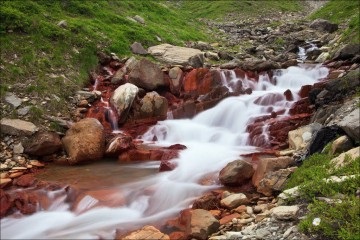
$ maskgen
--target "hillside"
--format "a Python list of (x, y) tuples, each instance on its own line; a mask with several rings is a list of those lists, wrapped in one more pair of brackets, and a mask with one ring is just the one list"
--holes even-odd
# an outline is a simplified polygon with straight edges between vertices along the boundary
[[(83, 2), (73, 0), (67, 1), (32, 1), (1, 1), (0, 5), (1, 79), (0, 93), (3, 98), (6, 92), (18, 93), (20, 98), (28, 97), (29, 101), (33, 101), (28, 118), (35, 122), (39, 122), (44, 114), (48, 114), (69, 117), (69, 110), (67, 104), (74, 91), (86, 85), (89, 71), (95, 67), (98, 59), (96, 53), (100, 51), (109, 53), (113, 52), (122, 58), (130, 55), (130, 45), (136, 41), (141, 43), (145, 48), (162, 42), (182, 46), (187, 42), (200, 40), (215, 42), (220, 36), (215, 32), (207, 30), (206, 22), (198, 21), (198, 17), (220, 18), (233, 16), (257, 16), (260, 8), (262, 14), (273, 13), (276, 9), (284, 11), (298, 11), (302, 7), (294, 1), (271, 1), (257, 2), (245, 1), (240, 4), (236, 1), (227, 2), (219, 1), (90, 1)], [(17, 113), (6, 105), (1, 105), (5, 114), (16, 118)], [(134, 20), (135, 15), (144, 20), (144, 25)]]

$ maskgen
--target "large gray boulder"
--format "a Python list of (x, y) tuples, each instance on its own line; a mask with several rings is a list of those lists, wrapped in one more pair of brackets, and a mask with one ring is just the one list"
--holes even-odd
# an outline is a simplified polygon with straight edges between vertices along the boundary
[(310, 24), (310, 28), (325, 32), (327, 32), (331, 33), (337, 30), (338, 29), (338, 25), (332, 23), (327, 20), (321, 19), (316, 19)]
[(338, 124), (354, 142), (360, 142), (360, 112), (359, 108), (357, 108), (355, 109), (344, 117)]
[(165, 81), (163, 73), (160, 67), (156, 64), (146, 59), (141, 59), (132, 70), (129, 75), (128, 78), (128, 82), (133, 84), (137, 86), (138, 87), (143, 88), (147, 90), (153, 90), (157, 88), (162, 86), (166, 86), (166, 81)]
[(343, 47), (337, 51), (334, 55), (333, 59), (336, 60), (345, 60), (350, 59), (360, 54), (360, 44), (358, 43), (354, 43), (352, 44), (348, 44)]
[(202, 66), (204, 62), (204, 55), (200, 50), (192, 48), (183, 47), (175, 46), (168, 44), (163, 44), (154, 46), (148, 48), (148, 53), (155, 57), (160, 61), (170, 64), (174, 65), (191, 66), (197, 68)]

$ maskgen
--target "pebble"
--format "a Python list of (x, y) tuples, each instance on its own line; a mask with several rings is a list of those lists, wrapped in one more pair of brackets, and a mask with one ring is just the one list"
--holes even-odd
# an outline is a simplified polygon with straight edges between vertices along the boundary
[(30, 160), (30, 164), (33, 166), (40, 167), (44, 167), (45, 165), (37, 160)]
[(23, 175), (23, 172), (16, 172), (12, 173), (8, 176), (11, 178), (15, 178), (20, 176)]

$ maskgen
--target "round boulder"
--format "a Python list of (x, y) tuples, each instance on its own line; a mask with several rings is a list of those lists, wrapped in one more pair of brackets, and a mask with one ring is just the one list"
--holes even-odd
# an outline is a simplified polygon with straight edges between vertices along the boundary
[(104, 154), (105, 150), (105, 141), (104, 128), (98, 120), (94, 118), (85, 118), (74, 124), (66, 133), (66, 136), (62, 140), (63, 145), (65, 150), (69, 156), (70, 159), (67, 161), (71, 164), (75, 164), (92, 161), (98, 160), (102, 158)]
[(251, 164), (243, 160), (236, 160), (234, 161), (229, 163), (220, 171), (219, 178), (220, 182), (224, 185), (233, 186), (237, 186), (242, 184), (253, 176), (254, 170)]

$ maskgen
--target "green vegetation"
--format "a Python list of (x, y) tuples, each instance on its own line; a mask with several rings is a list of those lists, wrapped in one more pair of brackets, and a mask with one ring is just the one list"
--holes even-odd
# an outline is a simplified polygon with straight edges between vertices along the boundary
[(280, 10), (284, 12), (289, 11), (297, 11), (301, 10), (301, 5), (300, 1), (283, 0), (271, 1), (255, 1), (245, 0), (241, 1), (235, 0), (231, 0), (223, 1), (225, 0), (205, 1), (197, 1), (185, 0), (183, 1), (179, 1), (179, 6), (182, 11), (189, 11), (195, 18), (221, 19), (225, 16), (229, 17), (233, 14), (240, 15), (248, 17), (259, 17), (259, 15), (278, 14)]
[(360, 10), (360, 1), (338, 0), (330, 0), (326, 5), (310, 16), (311, 19), (322, 18), (338, 24), (341, 24), (345, 22), (347, 27), (344, 31), (342, 37), (342, 41), (347, 42), (356, 43), (360, 43), (360, 18), (359, 14)]
[[(0, 9), (1, 77), (0, 92), (2, 97), (8, 90), (20, 94), (25, 93), (32, 98), (42, 98), (47, 97), (51, 99), (50, 103), (46, 106), (47, 110), (61, 112), (66, 104), (64, 104), (73, 93), (87, 83), (89, 71), (98, 65), (96, 51), (113, 52), (122, 57), (130, 54), (130, 45), (135, 41), (140, 42), (146, 48), (159, 43), (157, 36), (164, 42), (183, 46), (185, 41), (207, 40), (207, 35), (203, 33), (203, 25), (190, 19), (187, 15), (165, 5), (160, 1), (87, 1), (69, 0), (63, 1), (35, 0), (14, 1), (0, 1)], [(146, 20), (144, 25), (132, 19), (137, 14)], [(39, 117), (39, 111), (31, 111), (31, 118)], [(59, 26), (60, 21), (66, 22), (63, 26)], [(61, 102), (54, 99), (61, 98)]]
[[(359, 239), (360, 233), (360, 198), (354, 196), (360, 185), (360, 156), (353, 160), (345, 156), (345, 165), (340, 168), (335, 168), (330, 160), (335, 157), (327, 153), (317, 154), (311, 156), (303, 162), (302, 166), (292, 174), (287, 184), (288, 189), (299, 185), (300, 196), (296, 199), (291, 199), (291, 201), (305, 201), (309, 203), (308, 209), (309, 211), (305, 219), (301, 220), (299, 225), (300, 229), (306, 233), (321, 239)], [(324, 179), (329, 179), (330, 176), (352, 176), (340, 183), (329, 181), (324, 181)], [(318, 197), (325, 197), (333, 200), (333, 203), (327, 203), (318, 199)], [(313, 224), (314, 218), (320, 218), (320, 225)]]

